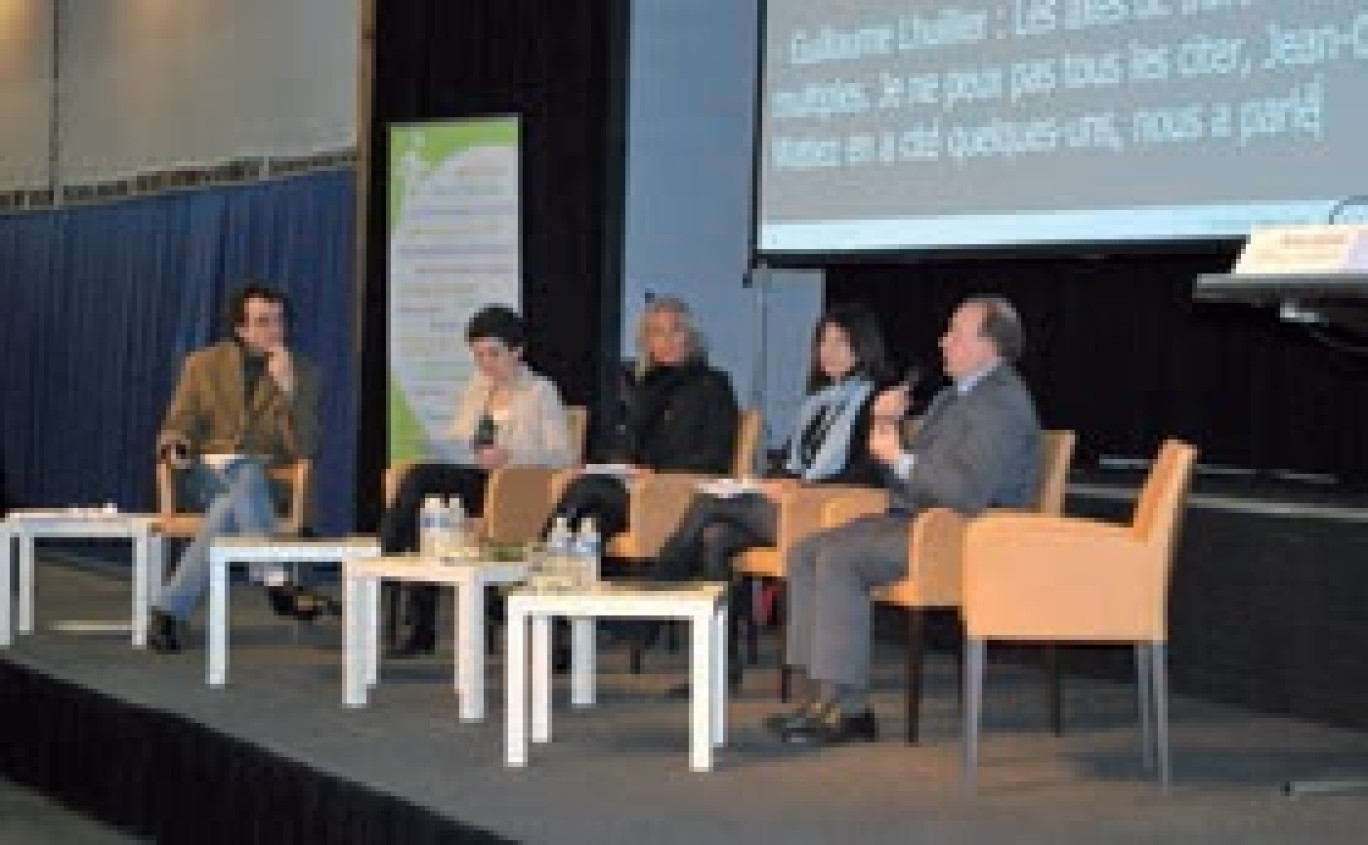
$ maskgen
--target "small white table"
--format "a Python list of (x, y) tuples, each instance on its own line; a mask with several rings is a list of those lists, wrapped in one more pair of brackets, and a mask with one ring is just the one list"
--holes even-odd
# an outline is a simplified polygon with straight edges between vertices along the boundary
[[(602, 584), (583, 590), (559, 592), (519, 589), (509, 595), (507, 604), (506, 705), (506, 764), (511, 767), (525, 766), (528, 758), (528, 676), (530, 668), (530, 737), (532, 742), (549, 742), (551, 705), (550, 624), (554, 616), (572, 619), (572, 704), (585, 707), (594, 704), (595, 647), (594, 618), (605, 617), (687, 621), (691, 627), (690, 765), (695, 772), (713, 769), (713, 748), (725, 743), (727, 606), (724, 600), (725, 585), (717, 583), (663, 587), (623, 584)], [(529, 667), (528, 642), (529, 622), (531, 627), (531, 658)]]
[(373, 537), (317, 538), (225, 536), (214, 540), (209, 549), (210, 574), (207, 631), (207, 686), (220, 687), (227, 683), (229, 570), (232, 563), (324, 563), (379, 556), (381, 552), (378, 540)]
[(163, 540), (155, 531), (156, 517), (91, 509), (60, 509), (38, 510), (12, 510), (0, 526), (0, 646), (8, 646), (12, 640), (11, 600), (12, 590), (12, 542), (17, 539), (19, 546), (18, 632), (22, 634), (32, 633), (34, 623), (35, 570), (35, 544), (38, 539), (61, 538), (81, 539), (108, 538), (131, 540), (133, 548), (133, 579), (131, 623), (132, 643), (135, 648), (145, 648), (150, 606), (161, 590), (163, 566)]
[(381, 581), (389, 580), (444, 585), (455, 589), (455, 689), (458, 696), (460, 720), (470, 722), (483, 720), (485, 713), (486, 640), (484, 595), (486, 587), (514, 583), (526, 579), (527, 563), (477, 560), (448, 562), (409, 555), (344, 561), (344, 706), (359, 707), (366, 705), (368, 690), (378, 682)]

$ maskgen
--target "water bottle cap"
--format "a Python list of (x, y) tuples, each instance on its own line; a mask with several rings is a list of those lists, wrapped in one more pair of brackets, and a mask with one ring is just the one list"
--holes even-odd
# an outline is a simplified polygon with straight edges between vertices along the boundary
[(443, 506), (441, 497), (437, 495), (429, 495), (424, 498), (423, 504), (423, 508), (428, 509), (435, 509)]

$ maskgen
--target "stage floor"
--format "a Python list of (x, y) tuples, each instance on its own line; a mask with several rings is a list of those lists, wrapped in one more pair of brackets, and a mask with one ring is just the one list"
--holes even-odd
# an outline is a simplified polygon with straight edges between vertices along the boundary
[(712, 773), (688, 771), (686, 703), (665, 698), (662, 692), (684, 678), (684, 657), (658, 649), (647, 656), (644, 675), (630, 675), (623, 649), (601, 652), (598, 707), (580, 712), (568, 707), (568, 690), (558, 686), (553, 743), (532, 747), (529, 767), (510, 770), (503, 765), (502, 678), (497, 654), (489, 666), (490, 715), (483, 724), (461, 724), (452, 691), (449, 642), (431, 659), (386, 662), (368, 708), (348, 709), (341, 705), (340, 627), (325, 621), (298, 635), (292, 623), (272, 618), (257, 587), (235, 585), (229, 686), (206, 688), (202, 628), (197, 619), (190, 651), (169, 657), (134, 650), (123, 633), (62, 633), (51, 626), (61, 620), (117, 619), (127, 612), (128, 584), (122, 577), (45, 558), (38, 573), (37, 632), (19, 639), (0, 658), (137, 705), (181, 716), (269, 752), (505, 837), (525, 841), (603, 843), (804, 842), (1362, 842), (1368, 822), (1365, 794), (1283, 798), (1279, 786), (1290, 777), (1368, 775), (1368, 735), (1179, 698), (1172, 701), (1175, 790), (1165, 799), (1140, 768), (1132, 686), (1070, 677), (1065, 688), (1065, 737), (1054, 737), (1047, 728), (1043, 678), (1033, 666), (990, 659), (978, 796), (961, 792), (955, 673), (949, 657), (932, 656), (926, 686), (921, 746), (903, 744), (900, 651), (891, 645), (878, 648), (875, 705), (885, 737), (879, 742), (813, 752), (788, 749), (765, 734), (760, 720), (775, 709), (773, 656), (766, 652), (729, 708), (729, 742)]

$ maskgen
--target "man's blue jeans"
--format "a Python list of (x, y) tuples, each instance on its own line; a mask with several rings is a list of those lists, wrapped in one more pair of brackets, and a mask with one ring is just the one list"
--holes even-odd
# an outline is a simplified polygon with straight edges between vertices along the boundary
[(269, 480), (262, 463), (248, 458), (237, 458), (218, 469), (197, 462), (187, 472), (188, 493), (195, 504), (204, 506), (204, 516), (199, 530), (182, 555), (176, 570), (157, 603), (159, 609), (181, 620), (188, 617), (207, 588), (209, 575), (208, 549), (215, 538), (226, 535), (271, 535), (276, 531), (277, 523)]

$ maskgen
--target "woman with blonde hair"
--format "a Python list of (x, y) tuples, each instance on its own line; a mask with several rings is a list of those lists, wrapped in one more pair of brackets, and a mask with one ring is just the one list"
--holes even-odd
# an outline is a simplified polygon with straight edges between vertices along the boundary
[[(614, 456), (629, 466), (625, 475), (635, 477), (663, 470), (724, 474), (730, 470), (739, 418), (737, 401), (727, 375), (707, 364), (704, 347), (687, 305), (678, 299), (662, 298), (651, 301), (638, 324), (637, 383), (631, 395), (623, 436)], [(568, 518), (572, 526), (583, 516), (593, 517), (604, 542), (627, 527), (628, 493), (623, 477), (585, 474), (570, 482), (551, 516)]]

